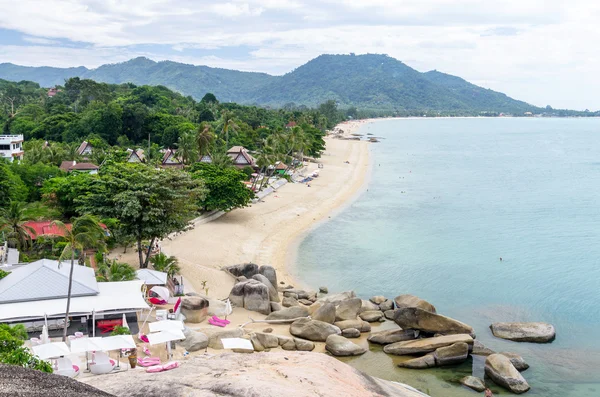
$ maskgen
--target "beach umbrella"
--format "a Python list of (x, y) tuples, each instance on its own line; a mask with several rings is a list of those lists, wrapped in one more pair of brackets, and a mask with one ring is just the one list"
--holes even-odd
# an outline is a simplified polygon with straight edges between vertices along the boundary
[(149, 290), (159, 296), (162, 300), (167, 301), (169, 300), (170, 295), (169, 290), (165, 287), (158, 286), (154, 286)]
[(183, 322), (179, 320), (165, 320), (156, 322), (149, 323), (149, 328), (150, 332), (156, 332), (172, 330), (183, 330), (184, 326)]
[(40, 338), (41, 344), (47, 344), (50, 340), (48, 332), (48, 328), (46, 324), (45, 324), (42, 329), (42, 332)]
[(171, 346), (170, 342), (173, 341), (186, 339), (182, 331), (177, 329), (170, 329), (168, 330), (164, 330), (159, 332), (153, 333), (147, 335), (150, 345), (153, 345), (162, 343), (166, 343), (167, 348), (167, 352), (169, 359), (172, 355), (171, 350)]
[(59, 357), (71, 354), (68, 346), (63, 342), (54, 342), (52, 343), (47, 343), (31, 347), (34, 353), (34, 354), (43, 360), (51, 358)]
[(128, 329), (130, 328), (127, 322), (125, 313), (123, 313), (122, 322), (122, 326)]
[(131, 335), (116, 335), (118, 336), (113, 336), (102, 338), (100, 345), (104, 348), (102, 350), (108, 351), (113, 350), (127, 349), (131, 349), (136, 348), (135, 341)]
[(86, 352), (100, 351), (104, 350), (102, 342), (103, 338), (99, 337), (93, 337), (89, 338), (78, 338), (71, 341), (71, 353), (81, 353)]

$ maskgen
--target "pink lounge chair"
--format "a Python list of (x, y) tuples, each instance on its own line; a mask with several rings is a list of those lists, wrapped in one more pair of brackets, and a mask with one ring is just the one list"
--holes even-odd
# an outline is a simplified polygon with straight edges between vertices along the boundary
[(154, 373), (166, 371), (178, 368), (180, 366), (179, 362), (175, 361), (170, 361), (172, 362), (169, 362), (164, 365), (157, 365), (149, 367), (146, 370), (147, 373)]
[(160, 365), (160, 358), (158, 357), (148, 357), (141, 359), (137, 359), (138, 364), (142, 367), (149, 367), (156, 366)]
[(213, 316), (212, 319), (217, 322), (220, 322), (226, 325), (230, 324), (230, 321), (226, 319), (222, 319), (216, 316)]
[(212, 318), (209, 318), (208, 321), (208, 323), (215, 326), (224, 327), (227, 325), (222, 323), (218, 321), (217, 321)]

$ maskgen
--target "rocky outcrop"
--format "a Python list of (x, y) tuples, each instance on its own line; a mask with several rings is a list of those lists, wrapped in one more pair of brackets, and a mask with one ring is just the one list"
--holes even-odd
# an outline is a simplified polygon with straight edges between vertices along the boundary
[(369, 336), (368, 341), (372, 343), (380, 344), (385, 345), (398, 342), (412, 340), (416, 339), (418, 335), (419, 331), (398, 329), (393, 329), (374, 333)]
[(337, 326), (317, 320), (307, 319), (298, 320), (292, 323), (290, 327), (290, 333), (295, 336), (312, 341), (318, 341), (325, 342), (328, 336), (333, 334), (340, 335), (342, 331)]
[(354, 319), (356, 320), (347, 320), (336, 322), (333, 324), (338, 327), (342, 330), (350, 328), (354, 328), (359, 330), (361, 332), (370, 332), (371, 328), (370, 324), (364, 321), (359, 319)]
[(357, 329), (353, 328), (348, 328), (343, 330), (342, 331), (342, 336), (346, 338), (358, 338), (361, 336), (361, 332)]
[(334, 304), (330, 303), (326, 303), (316, 310), (312, 316), (313, 319), (316, 320), (321, 321), (332, 324), (335, 322), (336, 316), (336, 309)]
[(371, 302), (376, 305), (379, 305), (387, 300), (388, 299), (383, 296), (374, 296), (369, 299), (370, 301)]
[(460, 381), (460, 383), (467, 387), (468, 387), (478, 392), (483, 392), (486, 388), (485, 384), (483, 380), (477, 377), (473, 376), (464, 376)]
[(278, 283), (276, 271), (272, 266), (266, 265), (262, 265), (258, 270), (259, 274), (267, 278), (272, 285), (277, 289)]
[(471, 354), (476, 355), (484, 356), (488, 356), (495, 353), (494, 351), (486, 347), (484, 344), (477, 340), (475, 340), (473, 346), (473, 348)]
[(445, 347), (441, 347), (435, 350), (435, 351), (424, 356), (402, 362), (397, 365), (400, 367), (418, 369), (422, 369), (441, 366), (458, 364), (463, 362), (467, 359), (469, 352), (469, 345), (463, 342), (459, 342)]
[(514, 367), (509, 358), (501, 354), (492, 354), (486, 358), (485, 367), (485, 374), (497, 384), (509, 390), (514, 393), (519, 394), (527, 392), (530, 388), (527, 382), (515, 367)]
[(384, 311), (384, 315), (386, 319), (393, 320), (394, 320), (395, 315), (398, 310), (399, 309), (392, 309)]
[(270, 301), (275, 302), (280, 302), (280, 300), (278, 292), (275, 286), (270, 282), (268, 278), (261, 274), (256, 274), (251, 278), (258, 281), (262, 283), (267, 286), (269, 293), (269, 297)]
[(279, 303), (275, 302), (271, 302), (271, 311), (273, 312), (278, 311), (283, 309), (283, 306)]
[(297, 299), (293, 297), (289, 296), (284, 296), (282, 302), (282, 306), (285, 307), (300, 306), (300, 305)]
[(309, 315), (308, 311), (305, 307), (299, 306), (294, 306), (286, 308), (270, 314), (264, 320), (287, 320), (296, 319), (302, 317), (306, 317)]
[(243, 264), (229, 266), (222, 268), (227, 272), (236, 277), (246, 277), (246, 279), (251, 279), (255, 275), (259, 273), (259, 266), (255, 264), (251, 263)]
[(339, 303), (346, 300), (351, 299), (356, 297), (356, 294), (352, 291), (346, 291), (348, 292), (344, 292), (337, 294), (328, 295), (319, 299), (319, 301), (324, 302), (324, 303), (329, 302), (337, 305)]
[(380, 310), (379, 305), (375, 304), (368, 300), (361, 300), (361, 306), (358, 313), (359, 314), (366, 311), (378, 311)]
[(451, 318), (414, 307), (401, 308), (396, 311), (394, 320), (402, 329), (414, 329), (433, 334), (441, 334), (445, 335), (454, 334), (469, 334), (474, 338), (475, 334), (472, 327), (457, 320)]
[(394, 308), (394, 304), (393, 300), (389, 299), (388, 299), (383, 302), (379, 304), (379, 311), (380, 309), (383, 313), (384, 312), (388, 310), (393, 310)]
[(393, 300), (397, 308), (417, 308), (431, 312), (436, 314), (436, 310), (434, 306), (428, 302), (416, 296), (407, 294), (398, 296)]
[(336, 321), (352, 320), (356, 319), (361, 308), (362, 303), (361, 299), (357, 298), (353, 298), (340, 302), (336, 309)]
[(255, 332), (250, 334), (250, 339), (253, 345), (255, 351), (259, 352), (270, 349), (280, 347), (284, 350), (291, 351), (295, 350), (302, 351), (310, 351), (314, 350), (315, 346), (313, 342), (297, 338), (276, 335), (268, 333)]
[(329, 352), (335, 356), (354, 356), (364, 354), (366, 351), (366, 349), (350, 341), (344, 337), (338, 335), (332, 334), (327, 337), (325, 349)]
[[(179, 369), (157, 373), (147, 373), (143, 371), (127, 371), (106, 376), (85, 377), (80, 380), (107, 392), (124, 397), (153, 396), (222, 396), (301, 397), (310, 396), (333, 397), (375, 397), (379, 396), (394, 397), (423, 397), (423, 394), (402, 384), (385, 381), (365, 375), (340, 361), (327, 355), (298, 352), (285, 352), (274, 351), (267, 353), (258, 353), (247, 355), (228, 353), (217, 355), (200, 355), (184, 360)], [(62, 394), (48, 394), (54, 392), (50, 389), (43, 395), (48, 396), (88, 395), (61, 391)], [(74, 385), (79, 382), (71, 381)]]
[(556, 336), (555, 328), (551, 324), (540, 322), (516, 322), (512, 323), (493, 323), (490, 327), (494, 336), (500, 338), (518, 342), (548, 343), (553, 341)]
[(464, 343), (470, 346), (473, 344), (473, 340), (471, 336), (467, 334), (459, 334), (455, 335), (450, 335), (428, 338), (405, 341), (398, 342), (386, 345), (384, 348), (385, 353), (396, 355), (417, 355), (432, 352), (442, 347), (446, 347), (458, 343)]
[(266, 285), (254, 279), (250, 279), (235, 284), (230, 293), (229, 298), (232, 304), (238, 307), (242, 307), (248, 310), (258, 312), (267, 315), (271, 312), (269, 289)]
[(199, 296), (186, 296), (182, 298), (181, 305), (181, 313), (186, 317), (186, 322), (193, 323), (200, 323), (204, 321), (208, 315), (209, 301)]
[(224, 348), (220, 339), (227, 338), (238, 338), (244, 336), (244, 331), (240, 328), (234, 328), (236, 329), (226, 330), (202, 329), (202, 333), (206, 334), (208, 337), (208, 347), (220, 350)]
[(360, 312), (359, 317), (363, 320), (369, 322), (378, 322), (382, 319), (384, 319), (384, 315), (383, 312), (379, 311), (365, 311), (361, 313)]
[(201, 350), (207, 348), (209, 341), (209, 339), (207, 335), (203, 333), (194, 331), (186, 327), (183, 332), (185, 339), (177, 342), (188, 351), (193, 352)]
[(513, 365), (517, 370), (521, 372), (527, 370), (529, 367), (528, 363), (523, 359), (523, 357), (515, 353), (509, 352), (503, 352), (499, 354), (501, 354), (509, 358), (509, 359)]

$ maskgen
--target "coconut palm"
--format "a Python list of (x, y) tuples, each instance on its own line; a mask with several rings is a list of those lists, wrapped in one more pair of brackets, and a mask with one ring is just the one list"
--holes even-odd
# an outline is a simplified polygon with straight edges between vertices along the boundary
[(216, 153), (211, 156), (212, 161), (212, 165), (213, 164), (221, 168), (225, 168), (233, 166), (233, 160), (227, 154), (222, 152), (217, 152), (219, 153)]
[(107, 263), (105, 262), (98, 265), (98, 268), (96, 273), (96, 277), (99, 282), (107, 282), (130, 281), (136, 279), (136, 272), (134, 268), (128, 264), (124, 263), (120, 263), (115, 260), (111, 262)]
[(166, 272), (170, 279), (172, 277), (176, 274), (179, 273), (181, 269), (180, 269), (177, 258), (173, 256), (168, 256), (163, 253), (160, 253), (150, 258), (153, 268), (157, 271)]
[(181, 134), (178, 139), (177, 148), (178, 146), (177, 154), (181, 159), (184, 164), (188, 165), (196, 161), (198, 157), (198, 153), (196, 149), (196, 138), (192, 132), (187, 132)]
[(236, 135), (239, 128), (233, 119), (233, 113), (225, 108), (222, 112), (222, 118), (221, 122), (222, 128), (222, 133), (225, 137), (226, 143), (226, 148), (229, 149), (229, 134)]
[(67, 303), (65, 315), (65, 322), (63, 332), (63, 342), (66, 338), (68, 321), (71, 299), (73, 274), (76, 255), (82, 256), (85, 249), (94, 248), (100, 248), (104, 246), (104, 232), (97, 219), (90, 215), (85, 215), (74, 219), (70, 229), (62, 221), (53, 221), (51, 225), (56, 226), (66, 243), (66, 244), (59, 258), (59, 268), (65, 260), (70, 260), (71, 267), (70, 267), (68, 288), (67, 295)]
[(26, 251), (32, 247), (32, 235), (35, 236), (35, 230), (24, 223), (32, 218), (27, 213), (26, 207), (23, 203), (16, 201), (10, 201), (8, 208), (0, 208), (0, 230), (4, 233), (5, 239), (11, 248), (18, 248), (19, 250)]
[(214, 132), (212, 126), (208, 123), (205, 122), (201, 123), (196, 136), (196, 141), (198, 152), (200, 158), (205, 155), (210, 154), (210, 149), (215, 139)]

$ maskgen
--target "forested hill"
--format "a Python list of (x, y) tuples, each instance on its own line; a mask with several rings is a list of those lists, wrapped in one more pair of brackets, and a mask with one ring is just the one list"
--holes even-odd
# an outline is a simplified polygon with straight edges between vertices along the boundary
[(442, 111), (476, 113), (488, 111), (520, 114), (541, 109), (521, 101), (515, 100), (503, 94), (471, 84), (461, 78), (433, 71), (422, 73), (393, 58), (383, 55), (365, 55), (322, 55), (283, 76), (273, 76), (262, 73), (253, 73), (184, 64), (169, 61), (155, 62), (145, 58), (136, 58), (123, 63), (104, 65), (96, 69), (78, 68), (24, 67), (6, 63), (0, 65), (0, 78), (14, 81), (27, 80), (34, 81), (45, 87), (64, 84), (65, 79), (76, 76), (108, 83), (124, 83), (129, 82), (140, 85), (162, 85), (200, 100), (209, 91), (224, 101), (280, 107), (290, 103), (313, 106), (331, 99), (336, 100), (340, 107), (356, 106), (360, 109)]

